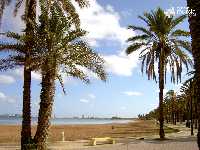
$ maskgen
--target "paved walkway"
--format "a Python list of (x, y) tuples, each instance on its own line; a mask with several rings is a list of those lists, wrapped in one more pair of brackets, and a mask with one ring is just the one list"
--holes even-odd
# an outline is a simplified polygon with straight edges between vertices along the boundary
[[(90, 146), (87, 145), (88, 141), (65, 142), (63, 142), (56, 143), (49, 145), (49, 149), (52, 150), (198, 150), (198, 148), (196, 142), (196, 137), (187, 137), (183, 138), (184, 137), (173, 140), (175, 139), (162, 141), (152, 140), (143, 140), (129, 139), (125, 139), (117, 141), (118, 143), (113, 145), (109, 144), (104, 145)], [(19, 146), (15, 145), (5, 145), (3, 146), (4, 145), (0, 146), (0, 150), (13, 150), (20, 149)]]

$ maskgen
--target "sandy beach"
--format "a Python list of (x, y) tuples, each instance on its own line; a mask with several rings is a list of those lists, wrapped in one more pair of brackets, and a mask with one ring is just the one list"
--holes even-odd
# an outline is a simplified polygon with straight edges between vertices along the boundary
[[(154, 121), (141, 121), (137, 120), (129, 123), (119, 124), (113, 124), (93, 125), (55, 125), (51, 126), (48, 141), (51, 142), (60, 141), (61, 139), (61, 132), (63, 132), (64, 130), (65, 136), (65, 140), (69, 141), (80, 140), (86, 140), (93, 137), (103, 137), (107, 136), (116, 138), (133, 137), (139, 137), (145, 135), (157, 134), (158, 132), (158, 127), (155, 123)], [(20, 141), (20, 136), (21, 126), (17, 125), (0, 125), (0, 143), (19, 143)], [(32, 128), (32, 134), (34, 135), (36, 127), (34, 125)]]

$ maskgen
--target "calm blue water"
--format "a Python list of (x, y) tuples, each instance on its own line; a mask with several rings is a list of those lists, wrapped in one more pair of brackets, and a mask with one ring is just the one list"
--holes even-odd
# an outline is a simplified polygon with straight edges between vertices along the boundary
[[(51, 124), (58, 125), (63, 125), (80, 124), (102, 124), (119, 123), (126, 123), (131, 121), (133, 120), (120, 120), (104, 119), (78, 119), (62, 118), (56, 118), (51, 120)], [(17, 125), (21, 124), (21, 119), (19, 118), (0, 118), (0, 125)], [(32, 124), (36, 124), (37, 123), (37, 119), (36, 118), (32, 118)]]

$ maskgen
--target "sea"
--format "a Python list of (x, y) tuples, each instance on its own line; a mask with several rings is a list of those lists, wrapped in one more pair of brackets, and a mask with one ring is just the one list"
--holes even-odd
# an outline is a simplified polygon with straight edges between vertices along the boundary
[[(93, 124), (103, 124), (120, 123), (127, 123), (132, 121), (134, 120), (122, 119), (87, 119), (71, 118), (53, 118), (55, 119), (51, 119), (51, 124), (54, 125), (76, 125)], [(21, 118), (0, 118), (0, 125), (19, 125), (21, 124), (22, 120)], [(32, 124), (35, 125), (37, 124), (37, 118), (32, 118)]]

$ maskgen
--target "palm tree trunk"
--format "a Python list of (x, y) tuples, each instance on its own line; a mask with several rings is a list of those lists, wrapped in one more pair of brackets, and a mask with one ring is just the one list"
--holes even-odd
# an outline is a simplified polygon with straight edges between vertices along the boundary
[(190, 128), (190, 120), (189, 122), (190, 118), (190, 107), (189, 109), (190, 106), (189, 101), (188, 99), (187, 106), (187, 118), (186, 127)]
[(190, 113), (191, 127), (191, 135), (193, 136), (194, 135), (193, 128), (193, 111), (192, 106), (193, 108), (192, 103), (192, 96), (191, 99), (190, 109)]
[[(187, 0), (187, 4), (189, 8), (195, 11), (196, 15), (191, 15), (191, 17), (189, 17), (190, 30), (191, 34), (192, 44), (192, 51), (194, 59), (194, 63), (195, 75), (196, 85), (195, 90), (196, 88), (196, 93), (195, 97), (197, 98), (198, 116), (198, 124), (200, 121), (200, 86), (200, 54), (199, 52), (200, 46), (199, 42), (200, 44), (200, 1), (198, 0)], [(197, 136), (198, 146), (200, 150), (200, 126), (198, 126), (198, 132)]]
[[(30, 66), (28, 66), (30, 63), (30, 53), (32, 50), (33, 44), (33, 40), (30, 39), (30, 40), (26, 42), (27, 52), (28, 52), (25, 57), (24, 76), (24, 84), (23, 99), (23, 103), (22, 118), (23, 116), (22, 122), (21, 141), (21, 149), (23, 150), (27, 149), (26, 146), (26, 144), (30, 144), (32, 138), (31, 135), (31, 94), (31, 71)], [(34, 34), (34, 30), (33, 23), (35, 23), (36, 17), (36, 0), (31, 0), (29, 1), (30, 2), (26, 1), (26, 6), (25, 6), (27, 10), (26, 19), (26, 29), (25, 29), (27, 37), (28, 36)]]
[(31, 70), (26, 67), (24, 67), (24, 83), (23, 90), (24, 88), (23, 93), (23, 102), (22, 123), (21, 140), (21, 150), (26, 149), (26, 144), (28, 144), (29, 143), (31, 139), (30, 140), (31, 136), (31, 105), (30, 101), (31, 97), (30, 94), (31, 96)]
[(52, 108), (54, 99), (55, 87), (55, 71), (54, 69), (49, 69), (52, 68), (50, 67), (46, 68), (45, 67), (45, 71), (43, 71), (42, 76), (42, 84), (41, 82), (42, 87), (40, 97), (41, 100), (40, 105), (38, 120), (38, 124), (36, 133), (34, 139), (35, 142), (37, 147), (37, 150), (46, 150), (47, 148), (46, 144), (48, 136), (49, 126), (50, 128), (50, 121), (52, 114)]
[(159, 119), (160, 127), (159, 134), (161, 139), (163, 139), (165, 137), (164, 128), (164, 121), (163, 106), (163, 98), (164, 82), (164, 61), (162, 57), (163, 56), (161, 53), (159, 60), (159, 65), (158, 69), (159, 73), (159, 90), (160, 88), (159, 97)]
[(177, 112), (176, 115), (176, 121), (179, 122), (180, 122), (179, 119), (179, 115), (180, 117), (179, 112)]
[(196, 97), (195, 100), (195, 129), (199, 128), (198, 127), (198, 123), (197, 116), (198, 118), (197, 110)]

